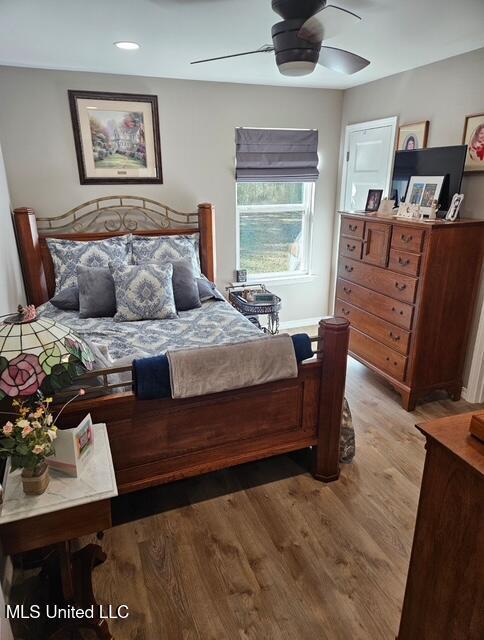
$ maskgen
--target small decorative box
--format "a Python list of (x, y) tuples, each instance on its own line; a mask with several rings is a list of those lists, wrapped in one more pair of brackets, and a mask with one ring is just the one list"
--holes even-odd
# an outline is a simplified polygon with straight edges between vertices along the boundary
[(471, 434), (480, 440), (484, 442), (484, 412), (472, 415), (470, 427), (469, 429)]

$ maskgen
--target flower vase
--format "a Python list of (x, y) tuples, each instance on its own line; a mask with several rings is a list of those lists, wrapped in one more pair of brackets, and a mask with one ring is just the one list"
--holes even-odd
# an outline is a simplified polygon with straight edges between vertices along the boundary
[(48, 487), (50, 479), (48, 466), (45, 461), (36, 466), (34, 469), (28, 469), (24, 468), (21, 475), (24, 493), (30, 495), (42, 495)]

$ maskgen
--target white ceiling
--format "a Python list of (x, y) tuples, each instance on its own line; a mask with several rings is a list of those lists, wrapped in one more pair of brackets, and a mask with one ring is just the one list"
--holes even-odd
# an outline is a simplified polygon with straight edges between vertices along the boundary
[[(302, 78), (288, 78), (279, 74), (272, 54), (264, 54), (193, 66), (189, 64), (191, 60), (255, 49), (271, 42), (270, 29), (280, 18), (272, 11), (270, 0), (0, 0), (0, 64), (9, 65), (215, 81), (315, 87), (346, 88), (472, 50), (484, 47), (484, 0), (329, 0), (334, 4), (354, 11), (363, 17), (363, 22), (327, 42), (333, 46), (348, 49), (371, 60), (370, 67), (352, 76), (345, 76), (319, 67), (312, 75)], [(112, 43), (121, 40), (134, 40), (142, 46), (135, 52), (118, 50)]]

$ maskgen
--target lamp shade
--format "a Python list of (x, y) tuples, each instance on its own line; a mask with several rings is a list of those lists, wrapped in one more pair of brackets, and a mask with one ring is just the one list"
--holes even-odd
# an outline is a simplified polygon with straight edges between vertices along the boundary
[(40, 390), (49, 393), (57, 391), (66, 386), (85, 369), (92, 369), (94, 358), (90, 348), (75, 334), (67, 327), (48, 318), (38, 318), (33, 307), (19, 308), (19, 313), (6, 319), (0, 326), (0, 400), (6, 397), (30, 396)]

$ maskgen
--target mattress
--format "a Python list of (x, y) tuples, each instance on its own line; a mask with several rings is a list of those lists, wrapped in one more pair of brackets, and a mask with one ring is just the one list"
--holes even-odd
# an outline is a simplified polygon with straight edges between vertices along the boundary
[(189, 348), (242, 342), (263, 337), (264, 333), (232, 307), (228, 302), (210, 300), (202, 303), (200, 308), (182, 312), (174, 319), (155, 320), (128, 322), (114, 322), (112, 318), (103, 318), (81, 319), (77, 311), (61, 311), (50, 303), (41, 306), (38, 310), (39, 316), (52, 319), (69, 327), (90, 346), (95, 355), (95, 368), (106, 368), (130, 365), (133, 359), (164, 354), (168, 349), (181, 348)]

